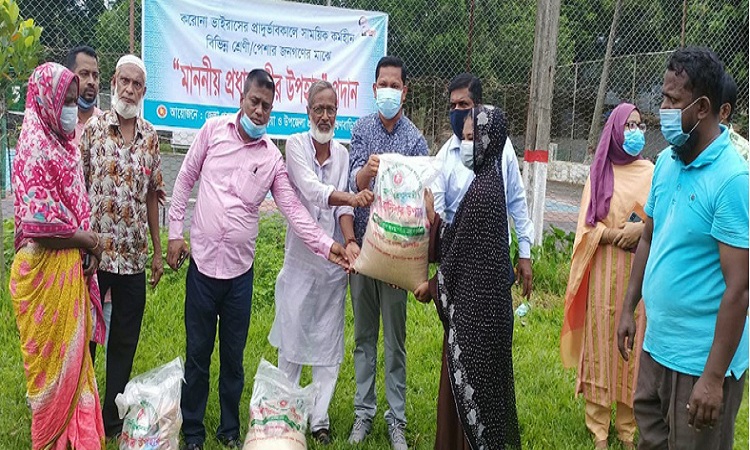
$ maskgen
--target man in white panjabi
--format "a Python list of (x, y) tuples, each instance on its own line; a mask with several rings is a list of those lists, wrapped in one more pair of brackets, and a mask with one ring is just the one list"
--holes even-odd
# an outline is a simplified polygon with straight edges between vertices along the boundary
[[(299, 384), (302, 365), (311, 365), (313, 382), (318, 383), (319, 389), (310, 418), (310, 427), (313, 437), (322, 444), (330, 444), (330, 429), (328, 409), (335, 387), (344, 350), (344, 309), (348, 275), (337, 266), (314, 255), (294, 233), (286, 233), (284, 264), (277, 278), (275, 295), (276, 315), (269, 337), (269, 342), (278, 349), (278, 366), (292, 382)], [(310, 131), (291, 136), (286, 142), (286, 161), (289, 178), (302, 203), (323, 230), (336, 241), (346, 245), (347, 256), (352, 264), (359, 252), (353, 229), (353, 207), (368, 206), (373, 200), (372, 191), (365, 190), (355, 195), (348, 192), (348, 175), (349, 161), (347, 149), (332, 139), (337, 109), (336, 92), (328, 81), (318, 81), (309, 88), (307, 110), (310, 121)]]

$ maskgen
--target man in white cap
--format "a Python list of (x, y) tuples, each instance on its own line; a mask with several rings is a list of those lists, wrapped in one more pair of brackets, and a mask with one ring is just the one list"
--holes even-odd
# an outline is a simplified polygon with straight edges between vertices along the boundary
[(106, 389), (102, 411), (107, 438), (116, 437), (123, 427), (114, 401), (117, 393), (122, 393), (131, 373), (133, 360), (137, 348), (146, 299), (146, 277), (145, 270), (148, 258), (148, 231), (151, 236), (154, 252), (149, 283), (153, 288), (157, 284), (163, 271), (162, 252), (159, 234), (158, 211), (159, 203), (165, 196), (161, 170), (158, 135), (152, 125), (140, 117), (146, 86), (146, 69), (141, 59), (133, 55), (126, 55), (119, 60), (111, 83), (112, 109), (88, 121), (81, 136), (80, 147), (83, 157), (85, 179), (92, 208), (91, 221), (92, 229), (103, 236), (101, 244), (104, 250), (97, 275), (102, 295), (111, 294), (112, 311), (106, 355)]

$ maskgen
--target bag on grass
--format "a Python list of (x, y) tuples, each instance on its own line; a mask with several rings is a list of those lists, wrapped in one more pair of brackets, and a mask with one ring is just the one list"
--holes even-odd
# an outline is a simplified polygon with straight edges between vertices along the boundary
[(440, 162), (432, 157), (410, 157), (397, 154), (382, 154), (374, 187), (375, 199), (370, 210), (370, 215), (362, 245), (361, 252), (354, 265), (354, 270), (368, 276), (410, 291), (416, 289), (428, 277), (429, 225), (425, 208), (424, 191), (433, 181), (439, 173)]
[(182, 423), (180, 402), (184, 371), (182, 360), (178, 357), (172, 361), (143, 374), (136, 376), (127, 383), (123, 393), (117, 395), (115, 401), (120, 419), (124, 419), (122, 433), (119, 439), (119, 450), (171, 450), (179, 448), (179, 435)]
[(317, 390), (315, 384), (302, 388), (289, 381), (285, 374), (266, 360), (261, 358), (256, 375), (250, 405), (250, 420), (243, 450), (307, 450), (305, 433), (310, 412), (313, 406)]

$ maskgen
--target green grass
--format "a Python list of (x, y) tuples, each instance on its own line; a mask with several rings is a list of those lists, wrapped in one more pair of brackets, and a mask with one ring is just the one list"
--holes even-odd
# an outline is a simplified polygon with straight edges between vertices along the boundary
[[(574, 397), (575, 372), (562, 369), (558, 351), (559, 333), (562, 321), (562, 299), (557, 295), (536, 291), (530, 314), (515, 322), (514, 355), (517, 405), (524, 449), (593, 449), (593, 443), (583, 423), (583, 399)], [(434, 442), (437, 394), (442, 340), (442, 331), (433, 306), (420, 304), (411, 298), (408, 304), (407, 362), (407, 438), (411, 449), (432, 449)], [(268, 344), (267, 336), (274, 317), (273, 304), (274, 281), (283, 260), (284, 225), (277, 217), (262, 220), (255, 270), (255, 287), (251, 325), (245, 354), (246, 386), (241, 405), (241, 422), (247, 424), (249, 403), (255, 370), (261, 357), (276, 363), (276, 351)], [(167, 270), (159, 286), (149, 292), (141, 338), (134, 366), (134, 376), (185, 354), (183, 314), (185, 267), (178, 273)], [(30, 449), (30, 413), (25, 404), (25, 384), (15, 320), (6, 289), (0, 301), (0, 442), (0, 450)], [(353, 419), (354, 374), (352, 354), (353, 344), (351, 303), (347, 299), (345, 357), (330, 412), (334, 442), (330, 449), (352, 448), (345, 442)], [(212, 437), (219, 420), (217, 384), (218, 368), (218, 351), (214, 351), (211, 371), (211, 388), (205, 421), (208, 437), (205, 449), (216, 450), (221, 448)], [(360, 448), (371, 450), (389, 448), (386, 426), (381, 416), (387, 407), (384, 396), (381, 344), (378, 381), (379, 411), (372, 434)], [(736, 426), (735, 449), (748, 449), (748, 410), (746, 393)], [(103, 389), (103, 357), (97, 359), (97, 379)], [(309, 368), (303, 372), (303, 383), (310, 382)], [(116, 444), (110, 443), (107, 449), (117, 449)], [(612, 437), (612, 448), (619, 448)], [(514, 293), (517, 303), (519, 293), (516, 289)], [(312, 449), (320, 448), (310, 441)]]

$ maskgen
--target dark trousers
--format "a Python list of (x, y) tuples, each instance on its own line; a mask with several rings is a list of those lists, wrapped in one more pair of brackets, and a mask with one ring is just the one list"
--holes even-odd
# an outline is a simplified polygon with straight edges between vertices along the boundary
[[(139, 339), (146, 300), (146, 279), (145, 272), (129, 275), (121, 275), (103, 271), (98, 271), (97, 275), (101, 292), (103, 298), (107, 291), (111, 289), (112, 313), (106, 357), (106, 388), (102, 410), (105, 432), (108, 437), (112, 437), (121, 432), (123, 423), (119, 417), (117, 407), (114, 400), (118, 393), (122, 393), (131, 375), (134, 357)], [(93, 341), (91, 346), (92, 360), (95, 356), (96, 347)]]
[(717, 424), (711, 428), (706, 427), (698, 431), (688, 425), (688, 412), (687, 407), (694, 385), (700, 378), (671, 370), (654, 361), (645, 350), (641, 355), (637, 387), (634, 398), (634, 408), (636, 420), (640, 431), (639, 450), (731, 450), (733, 446), (735, 420), (743, 397), (746, 373), (738, 380), (732, 377), (725, 378), (723, 389), (723, 400)]
[(210, 365), (216, 334), (218, 317), (220, 362), (219, 386), (220, 423), (216, 433), (216, 437), (239, 438), (239, 405), (244, 382), (243, 358), (250, 320), (253, 283), (253, 268), (236, 278), (224, 280), (211, 278), (200, 273), (192, 258), (187, 273), (185, 309), (186, 345), (185, 382), (182, 392), (181, 405), (183, 419), (182, 431), (185, 443), (203, 444), (206, 434), (203, 422), (208, 397)]

